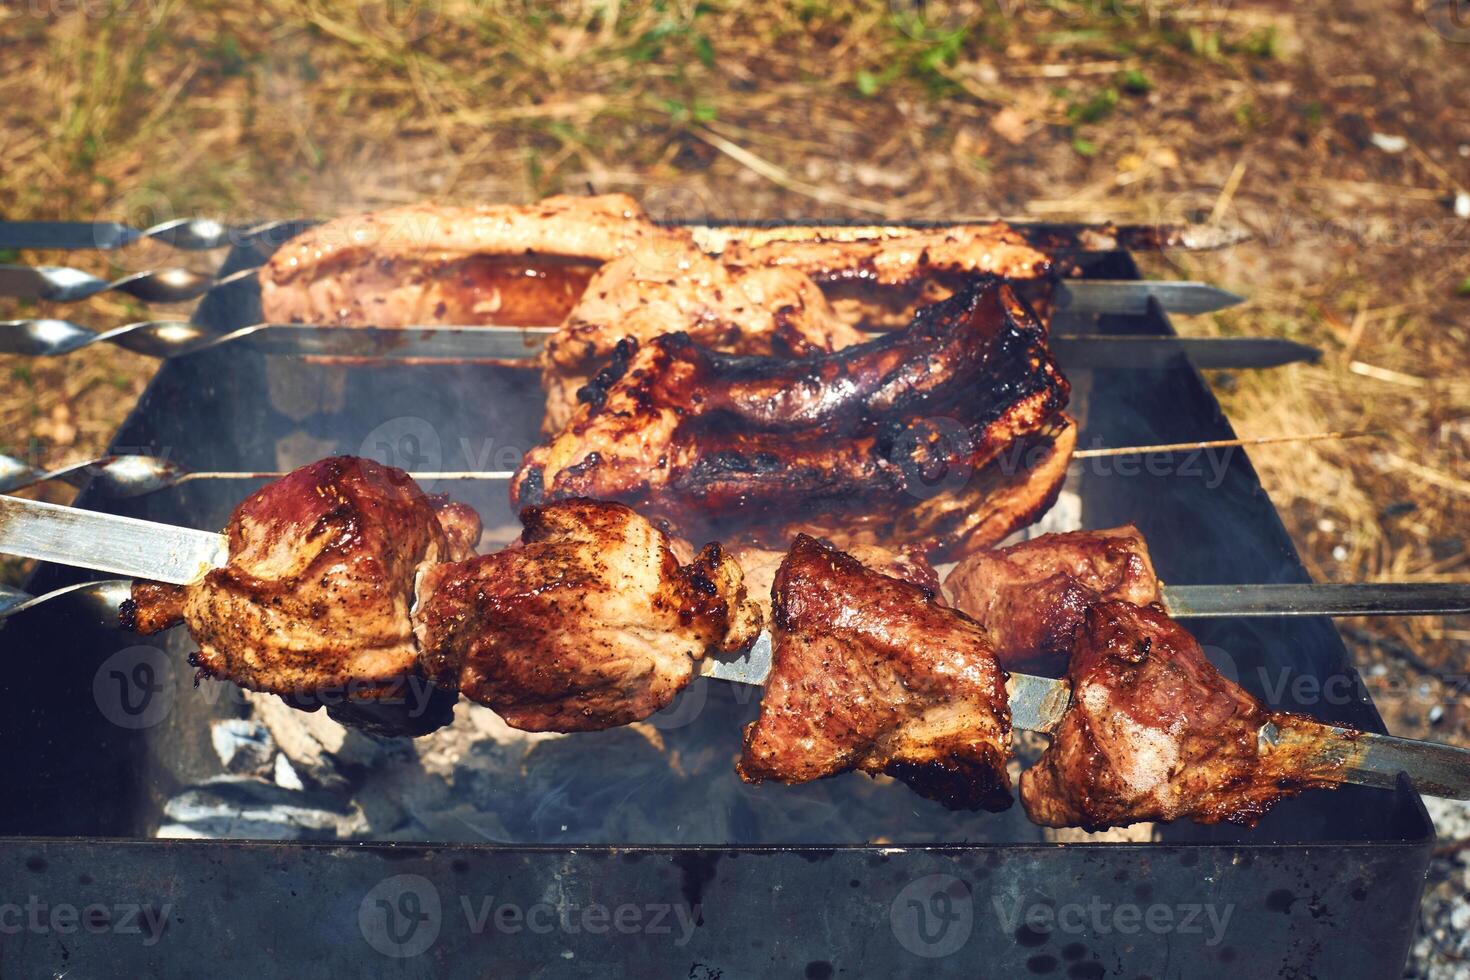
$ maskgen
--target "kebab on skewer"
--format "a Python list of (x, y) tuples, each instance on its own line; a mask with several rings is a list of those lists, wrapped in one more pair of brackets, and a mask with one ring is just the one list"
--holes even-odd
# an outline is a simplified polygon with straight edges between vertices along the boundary
[[(0, 539), (49, 541), (40, 557), (63, 557), (115, 571), (166, 567), (184, 583), (184, 602), (142, 584), (127, 615), (131, 622), (159, 628), (181, 613), (196, 635), (253, 644), (248, 627), (289, 598), (301, 599), (307, 617), (329, 618), (332, 603), (369, 611), (362, 598), (374, 590), (417, 600), (406, 616), (393, 612), (389, 631), (368, 622), (369, 637), (413, 635), (421, 654), (410, 670), (490, 704), (524, 728), (588, 731), (634, 720), (660, 708), (695, 672), (753, 684), (768, 681), (757, 647), (744, 660), (719, 658), (750, 644), (760, 623), (735, 566), (717, 545), (682, 566), (664, 534), (622, 505), (573, 500), (528, 510), (522, 543), (497, 554), (455, 563), (426, 563), (439, 514), (454, 511), (407, 488), (400, 474), (356, 461), (327, 459), (285, 486), (316, 499), (303, 505), (276, 501), (310, 523), (240, 526), (216, 583), (188, 568), (218, 563), (216, 535), (8, 498), (0, 500)], [(812, 538), (800, 538), (775, 575), (773, 689), (747, 736), (746, 777), (801, 781), (852, 768), (889, 772), (952, 806), (1001, 806), (1007, 725), (1050, 731), (1074, 711), (1107, 711), (1070, 697), (1068, 683), (1003, 671), (982, 625), (938, 602), (934, 590), (881, 575)], [(1470, 753), (1242, 709), (1228, 717), (1202, 712), (1200, 726), (1169, 724), (1177, 758), (1213, 758), (1200, 747), (1231, 741), (1215, 776), (1200, 780), (1171, 768), (1164, 788), (1078, 817), (1096, 824), (1166, 816), (1253, 821), (1274, 798), (1305, 786), (1351, 781), (1387, 787), (1406, 768), (1430, 794), (1470, 795)], [(242, 664), (248, 685), (287, 694), (308, 651), (267, 641), (257, 651), (217, 650), (200, 663)], [(334, 681), (361, 679), (356, 707), (373, 705), (390, 680), (376, 657), (356, 658), (349, 629), (319, 646)], [(424, 530), (407, 556), (390, 554), (393, 536), (361, 532), (379, 500), (418, 514), (408, 522)], [(1198, 662), (1191, 677), (1249, 707), (1252, 702)], [(191, 609), (215, 616), (224, 607), (237, 622), (230, 630), (188, 620)], [(1067, 765), (1062, 776), (1074, 790), (1099, 771)], [(268, 487), (236, 514), (270, 514)], [(1124, 679), (1115, 685), (1136, 705), (1147, 690)], [(188, 601), (224, 589), (240, 605)], [(1106, 757), (1126, 768), (1136, 745), (1128, 742)], [(1238, 735), (1260, 719), (1254, 756)], [(1146, 635), (1124, 659), (1137, 665), (1153, 642)], [(450, 548), (465, 521), (436, 527)], [(1093, 729), (1063, 725), (1057, 742), (1063, 753), (1072, 734)], [(1168, 752), (1153, 731), (1142, 750)], [(5, 531), (17, 518), (30, 523), (18, 536)], [(249, 553), (254, 564), (231, 570), (236, 557)], [(1087, 660), (1074, 660), (1074, 677), (1082, 681)], [(293, 547), (310, 557), (304, 564), (290, 560)]]
[[(457, 692), (494, 708), (511, 724), (527, 730), (581, 731), (610, 727), (647, 717), (666, 705), (692, 678), (694, 661), (711, 651), (733, 652), (752, 644), (761, 627), (758, 607), (747, 599), (738, 566), (713, 543), (684, 565), (675, 558), (666, 535), (623, 504), (577, 500), (524, 509), (521, 541), (495, 554), (470, 558), (480, 521), (468, 508), (429, 497), (402, 471), (353, 457), (335, 457), (304, 467), (248, 497), (229, 519), (227, 561), (190, 586), (137, 583), (121, 617), (125, 626), (147, 634), (183, 622), (200, 648), (193, 661), (201, 672), (311, 708), (327, 692), (339, 694), (347, 721), (389, 728), (405, 720), (391, 708), (373, 714), (374, 702), (395, 699), (405, 676), (427, 677), (452, 699)], [(447, 717), (412, 718), (415, 725), (443, 724)]]

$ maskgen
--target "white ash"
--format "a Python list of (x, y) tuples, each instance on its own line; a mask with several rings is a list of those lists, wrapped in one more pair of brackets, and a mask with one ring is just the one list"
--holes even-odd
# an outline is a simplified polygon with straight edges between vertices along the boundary
[(226, 773), (235, 774), (262, 773), (272, 768), (275, 751), (274, 741), (265, 726), (255, 721), (234, 718), (215, 721), (211, 727), (211, 743)]

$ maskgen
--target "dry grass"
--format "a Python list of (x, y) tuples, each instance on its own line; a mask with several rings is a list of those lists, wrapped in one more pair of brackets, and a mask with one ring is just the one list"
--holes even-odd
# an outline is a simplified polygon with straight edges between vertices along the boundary
[[(1326, 348), (1324, 365), (1217, 378), (1217, 389), (1243, 433), (1380, 427), (1391, 434), (1378, 443), (1266, 448), (1251, 453), (1315, 573), (1325, 579), (1470, 580), (1465, 514), (1470, 513), (1470, 337), (1467, 330), (1470, 226), (1446, 205), (1470, 183), (1470, 123), (1463, 111), (1470, 47), (1443, 39), (1411, 4), (1073, 2), (930, 4), (927, 24), (892, 3), (526, 3), (442, 0), (394, 22), (339, 0), (242, 4), (92, 1), (0, 12), (2, 75), (0, 208), (7, 217), (117, 217), (141, 224), (186, 213), (248, 218), (332, 214), (430, 196), (445, 200), (524, 200), (562, 189), (631, 190), (662, 216), (880, 215), (948, 218), (1002, 214), (1135, 220), (1203, 213), (1253, 226), (1260, 240), (1220, 255), (1159, 257), (1154, 271), (1208, 278), (1252, 296), (1249, 306), (1182, 325), (1191, 332), (1281, 334)], [(98, 451), (148, 378), (148, 360), (99, 350), (52, 362), (4, 360), (0, 448), (51, 464)], [(1464, 673), (1470, 625), (1421, 619), (1359, 624), (1363, 663), (1393, 659), (1391, 676)], [(102, 299), (62, 313), (97, 324), (120, 322), (143, 311)], [(1470, 720), (1447, 694), (1436, 738), (1463, 738)], [(182, 258), (166, 249), (137, 248), (112, 259), (131, 267)], [(1422, 699), (1393, 719), (1408, 732), (1426, 732)], [(107, 256), (26, 256), (111, 269)], [(1374, 144), (1375, 132), (1408, 141), (1397, 153)]]

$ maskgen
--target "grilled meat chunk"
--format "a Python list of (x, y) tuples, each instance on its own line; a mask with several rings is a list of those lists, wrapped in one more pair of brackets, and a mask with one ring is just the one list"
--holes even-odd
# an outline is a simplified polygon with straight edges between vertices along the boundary
[(958, 225), (933, 229), (845, 228), (772, 229), (755, 242), (732, 242), (721, 254), (728, 261), (800, 270), (818, 282), (865, 281), (887, 286), (902, 285), (937, 274), (988, 274), (1011, 279), (1044, 278), (1054, 270), (1051, 257), (1027, 243), (1026, 239), (1008, 225), (999, 223), (976, 225)]
[(640, 248), (675, 254), (692, 248), (686, 231), (656, 226), (630, 196), (615, 194), (592, 197), (555, 196), (527, 206), (498, 205), (467, 208), (419, 204), (337, 219), (309, 229), (280, 248), (260, 270), (262, 312), (267, 322), (301, 322), (394, 327), (438, 323), (558, 324), (575, 305), (599, 265)]
[[(1253, 826), (1276, 801), (1312, 787), (1335, 785), (1334, 773), (1341, 764), (1316, 751), (1321, 727), (1309, 718), (1270, 710), (1208, 663), (1197, 641), (1160, 609), (1111, 600), (1088, 609), (1068, 669), (1073, 699), (1043, 756), (1020, 777), (1021, 798), (1029, 818), (1044, 826), (1078, 826), (1091, 830), (1134, 823), (1188, 818), (1203, 823), (1229, 821)], [(1281, 741), (1273, 748), (1259, 734), (1268, 722), (1274, 725)]]
[(543, 387), (548, 397), (543, 429), (548, 435), (559, 431), (577, 410), (577, 391), (589, 382), (626, 337), (642, 344), (662, 334), (685, 333), (703, 347), (730, 353), (790, 357), (833, 351), (860, 342), (864, 335), (838, 318), (815, 283), (798, 270), (731, 264), (707, 256), (690, 244), (684, 249), (670, 250), (660, 241), (607, 264), (591, 280), (582, 297), (555, 335), (549, 338), (542, 359)]
[(1011, 802), (1006, 764), (1010, 745), (1010, 721), (1004, 673), (997, 664), (983, 627), (939, 603), (926, 589), (866, 569), (853, 558), (805, 535), (798, 537), (776, 575), (773, 597), (773, 665), (758, 717), (745, 731), (744, 750), (737, 767), (742, 780), (800, 783), (853, 769), (895, 776), (923, 795), (953, 808), (1004, 810)]
[(426, 496), (405, 472), (363, 458), (333, 457), (300, 468), (249, 496), (236, 508), (226, 529), (229, 545), (228, 564), (208, 572), (200, 584), (178, 588), (136, 583), (123, 622), (144, 633), (184, 621), (199, 648), (194, 661), (203, 672), (257, 690), (308, 699), (325, 691), (366, 699), (415, 670), (418, 656), (410, 619), (416, 576), (433, 563), (465, 559), (479, 536), (479, 519), (470, 508)]
[(1120, 600), (1143, 606), (1160, 601), (1160, 590), (1144, 538), (1133, 525), (1113, 529), (1043, 535), (1007, 548), (980, 552), (961, 559), (943, 583), (954, 606), (985, 624), (995, 644), (998, 659), (1008, 669), (1056, 676), (1065, 668), (1075, 635), (1089, 606), (1103, 600)]
[(709, 652), (736, 652), (752, 643), (762, 627), (758, 607), (747, 598), (739, 567), (715, 544), (706, 545), (690, 564), (680, 566), (665, 535), (625, 505), (590, 500), (569, 500), (522, 510), (523, 532), (520, 545), (458, 564), (429, 567), (421, 577), (415, 620), (427, 672), (495, 711), (514, 727), (534, 731), (581, 731), (603, 729), (643, 719), (665, 706), (692, 678), (695, 661)]
[[(1070, 423), (1062, 413), (1069, 387), (1046, 348), (1042, 328), (1007, 284), (986, 278), (950, 300), (922, 310), (909, 328), (835, 353), (799, 360), (731, 356), (702, 349), (680, 334), (660, 336), (644, 345), (623, 341), (612, 364), (578, 395), (584, 401), (563, 431), (528, 453), (512, 484), (512, 499), (523, 504), (580, 496), (622, 500), (682, 526), (718, 533), (755, 522), (770, 525), (772, 513), (823, 527), (853, 519), (896, 521), (893, 541), (964, 550), (992, 544), (1014, 528), (1012, 517), (1032, 517), (1036, 506), (1050, 505), (1066, 467), (1053, 458)], [(994, 495), (1029, 481), (1034, 471), (1045, 473), (1046, 485), (1015, 497), (1026, 504), (990, 512), (967, 488)]]
[[(919, 587), (931, 595), (939, 595), (940, 585), (937, 573), (917, 546), (894, 550), (873, 544), (856, 544), (843, 550), (868, 569)], [(776, 575), (788, 552), (746, 544), (735, 544), (729, 549), (742, 571), (748, 593), (759, 605), (767, 622), (772, 620), (771, 599)], [(804, 532), (794, 531), (792, 538)]]

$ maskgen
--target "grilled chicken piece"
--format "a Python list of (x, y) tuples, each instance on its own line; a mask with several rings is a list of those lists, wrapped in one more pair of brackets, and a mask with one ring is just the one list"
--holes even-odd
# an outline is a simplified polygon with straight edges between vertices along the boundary
[(263, 316), (267, 322), (301, 322), (394, 327), (438, 323), (473, 324), (556, 325), (573, 309), (599, 265), (639, 249), (676, 255), (693, 248), (687, 232), (656, 226), (630, 196), (615, 194), (591, 197), (556, 196), (527, 206), (498, 205), (467, 208), (419, 204), (337, 219), (309, 229), (280, 248), (259, 272)]
[(665, 706), (692, 678), (695, 662), (709, 652), (734, 652), (751, 645), (762, 627), (758, 607), (747, 598), (739, 567), (715, 544), (706, 545), (690, 564), (680, 566), (665, 535), (625, 505), (589, 500), (571, 500), (522, 510), (523, 534), (519, 545), (462, 563), (428, 568), (420, 578), (416, 626), (427, 672), (445, 686), (456, 685), (464, 695), (495, 710), (513, 727), (533, 731), (582, 731), (603, 729), (643, 719)]
[(773, 600), (773, 665), (757, 719), (747, 727), (737, 770), (744, 781), (805, 782), (853, 769), (895, 776), (925, 796), (953, 808), (1001, 810), (1012, 804), (1006, 767), (1010, 745), (1010, 720), (1004, 673), (997, 664), (983, 627), (936, 601), (933, 592), (865, 568), (855, 559), (805, 535), (797, 538), (776, 576)]
[(730, 353), (787, 357), (834, 351), (860, 342), (865, 336), (837, 317), (817, 285), (798, 270), (738, 265), (708, 257), (693, 246), (673, 251), (658, 242), (607, 264), (594, 277), (558, 332), (549, 339), (542, 358), (543, 387), (548, 396), (543, 431), (549, 435), (565, 426), (578, 407), (577, 393), (613, 355), (625, 336), (642, 344), (662, 334), (685, 333), (703, 347)]
[(1117, 600), (1144, 606), (1160, 601), (1160, 589), (1144, 539), (1135, 526), (1127, 525), (1115, 529), (1048, 534), (1000, 550), (979, 552), (962, 559), (948, 575), (943, 585), (953, 605), (987, 626), (1000, 661), (1007, 669), (1056, 676), (1064, 669), (1077, 631), (1088, 607), (1100, 601)]
[(1054, 271), (1051, 257), (1027, 243), (1024, 237), (1004, 223), (961, 225), (922, 230), (889, 228), (779, 229), (757, 244), (733, 241), (721, 254), (728, 261), (800, 270), (818, 282), (865, 281), (888, 286), (903, 285), (938, 274), (989, 274), (1009, 279), (1043, 278)]
[(479, 518), (469, 507), (426, 496), (405, 472), (367, 460), (342, 455), (302, 467), (246, 498), (235, 510), (226, 529), (229, 545), (228, 564), (208, 572), (201, 583), (183, 588), (137, 583), (123, 613), (124, 626), (150, 633), (183, 620), (200, 649), (193, 660), (202, 671), (248, 688), (308, 700), (329, 692), (367, 701), (415, 671), (418, 657), (410, 616), (416, 576), (434, 563), (467, 558), (479, 534)]
[[(1054, 445), (1070, 453), (1069, 422), (1062, 413), (1069, 389), (1045, 345), (1042, 328), (1006, 284), (986, 278), (945, 303), (923, 309), (909, 328), (835, 353), (794, 361), (712, 353), (673, 333), (645, 343), (621, 342), (614, 360), (580, 395), (584, 402), (561, 433), (527, 454), (512, 483), (512, 499), (523, 504), (580, 496), (622, 500), (683, 527), (723, 533), (731, 527), (771, 522), (772, 514), (824, 527), (850, 518), (896, 522), (892, 542), (962, 550), (992, 544), (1053, 499), (1066, 465), (1055, 460)], [(1036, 472), (1045, 474), (1046, 485), (1012, 497), (1006, 508), (987, 510), (984, 498), (1030, 482)]]
[[(1321, 761), (1316, 749), (1320, 725), (1303, 716), (1271, 711), (1212, 667), (1194, 638), (1156, 606), (1142, 607), (1116, 600), (1089, 608), (1077, 638), (1068, 673), (1072, 686), (1072, 701), (1041, 760), (1022, 774), (1019, 791), (1029, 818), (1046, 827), (1078, 826), (1091, 830), (1140, 822), (1189, 818), (1201, 823), (1232, 822), (1253, 826), (1275, 802), (1308, 788), (1336, 785), (1336, 765)], [(1264, 748), (1259, 732), (1269, 722), (1275, 725), (1282, 741), (1275, 748)]]

